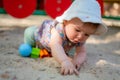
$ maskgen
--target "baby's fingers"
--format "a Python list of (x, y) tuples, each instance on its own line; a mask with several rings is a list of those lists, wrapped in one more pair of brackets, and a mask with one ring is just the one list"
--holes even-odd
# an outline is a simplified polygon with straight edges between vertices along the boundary
[(61, 68), (61, 74), (63, 75), (67, 75), (68, 73), (68, 69)]
[(79, 76), (79, 74), (78, 70), (74, 69), (74, 71), (75, 75)]
[(72, 69), (71, 70), (70, 68), (69, 73), (71, 76), (74, 72), (74, 70)]
[(75, 66), (78, 71), (80, 71), (81, 66), (79, 65), (77, 65)]
[(72, 70), (74, 69), (66, 69), (62, 68), (61, 70), (61, 74), (64, 75), (70, 74), (70, 75), (74, 73), (74, 74), (78, 76), (79, 74), (79, 73), (76, 69)]
[(60, 72), (63, 76), (64, 73), (64, 69), (62, 67)]

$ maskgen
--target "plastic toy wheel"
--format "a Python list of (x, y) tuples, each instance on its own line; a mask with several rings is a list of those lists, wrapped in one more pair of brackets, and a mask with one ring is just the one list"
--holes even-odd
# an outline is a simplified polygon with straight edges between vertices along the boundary
[(70, 5), (72, 2), (72, 0), (46, 0), (45, 3), (45, 10), (47, 14), (53, 18), (54, 18), (61, 15)]
[(33, 12), (36, 8), (36, 0), (3, 0), (4, 8), (8, 14), (9, 14), (14, 17), (19, 18), (24, 18), (32, 14)]

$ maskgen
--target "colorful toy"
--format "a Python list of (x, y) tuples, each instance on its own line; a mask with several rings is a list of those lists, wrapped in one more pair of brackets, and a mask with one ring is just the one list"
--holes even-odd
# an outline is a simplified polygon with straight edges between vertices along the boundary
[(4, 10), (5, 8), (6, 12), (14, 17), (19, 18), (24, 18), (30, 15), (34, 12), (36, 8), (37, 0), (3, 0)]
[(40, 49), (38, 48), (32, 48), (31, 56), (29, 57), (34, 58), (39, 58), (40, 54)]
[(49, 0), (46, 0), (44, 6), (45, 6), (45, 10), (47, 14), (53, 18), (56, 18), (56, 16), (60, 16), (70, 5), (72, 2), (72, 0), (51, 0), (53, 1)]
[(46, 49), (33, 48), (32, 49), (31, 56), (29, 57), (34, 58), (38, 58), (38, 57), (42, 58), (46, 57), (50, 57), (50, 55), (47, 51)]
[(19, 48), (19, 54), (24, 57), (26, 57), (30, 56), (32, 49), (32, 47), (28, 44), (21, 44)]
[(46, 49), (33, 48), (28, 44), (21, 44), (19, 48), (19, 54), (24, 57), (29, 57), (30, 56), (32, 58), (38, 58), (41, 57), (39, 58), (50, 57), (51, 56), (47, 51)]
[(49, 57), (51, 56), (47, 51), (46, 49), (42, 49), (41, 51), (40, 49), (40, 58)]

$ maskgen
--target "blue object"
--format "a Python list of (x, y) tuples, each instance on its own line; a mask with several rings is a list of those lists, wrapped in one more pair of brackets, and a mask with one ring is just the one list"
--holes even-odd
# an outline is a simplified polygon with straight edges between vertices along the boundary
[(19, 52), (21, 56), (26, 57), (30, 56), (32, 49), (32, 47), (28, 44), (21, 44), (19, 48)]

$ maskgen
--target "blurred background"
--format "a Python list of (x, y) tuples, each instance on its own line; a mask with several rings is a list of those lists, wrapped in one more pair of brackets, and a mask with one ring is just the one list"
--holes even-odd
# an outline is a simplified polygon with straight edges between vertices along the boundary
[[(49, 0), (0, 0), (0, 14), (9, 14), (14, 17), (20, 18), (24, 18), (29, 16), (32, 15), (48, 15), (53, 18), (55, 18), (57, 16), (62, 14), (69, 6), (74, 0), (51, 0), (53, 1)], [(101, 7), (101, 11), (103, 18), (111, 19), (120, 20), (120, 0), (97, 0), (99, 3)]]
[(120, 0), (103, 0), (104, 2), (103, 1), (104, 5), (104, 16), (111, 16), (116, 17), (120, 17)]

